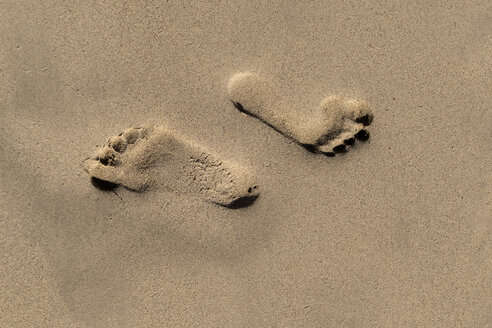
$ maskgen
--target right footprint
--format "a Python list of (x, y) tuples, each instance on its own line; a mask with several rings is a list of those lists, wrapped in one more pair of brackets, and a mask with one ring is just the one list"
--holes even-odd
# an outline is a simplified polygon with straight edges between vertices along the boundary
[(328, 156), (333, 156), (337, 153), (345, 152), (356, 140), (365, 141), (369, 139), (369, 134), (364, 128), (372, 123), (373, 116), (367, 104), (358, 100), (345, 99), (338, 96), (329, 96), (322, 100), (315, 112), (308, 116), (297, 113), (290, 112), (289, 104), (285, 104), (272, 82), (254, 73), (247, 72), (234, 75), (230, 80), (228, 86), (229, 97), (237, 109), (260, 120), (284, 135), (312, 152), (322, 153)]

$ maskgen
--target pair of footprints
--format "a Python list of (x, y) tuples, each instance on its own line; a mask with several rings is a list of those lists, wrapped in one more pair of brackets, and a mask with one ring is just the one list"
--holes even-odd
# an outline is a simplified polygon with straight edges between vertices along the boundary
[[(218, 159), (206, 150), (167, 128), (159, 126), (149, 126), (128, 129), (116, 136), (109, 139), (105, 146), (93, 157), (84, 161), (84, 167), (96, 184), (113, 186), (120, 185), (135, 191), (142, 191), (152, 189), (162, 189), (184, 194), (199, 196), (213, 203), (232, 208), (242, 207), (250, 204), (259, 196), (259, 190), (252, 177), (244, 168), (236, 164)], [(232, 77), (228, 85), (229, 97), (237, 109), (260, 120), (285, 136), (312, 152), (333, 156), (337, 153), (344, 152), (358, 139), (364, 141), (370, 137), (364, 126), (371, 124), (373, 116), (364, 101), (348, 100), (335, 96), (325, 98), (314, 113), (306, 117), (287, 112), (288, 108), (282, 101), (271, 82), (254, 73), (239, 73)]]

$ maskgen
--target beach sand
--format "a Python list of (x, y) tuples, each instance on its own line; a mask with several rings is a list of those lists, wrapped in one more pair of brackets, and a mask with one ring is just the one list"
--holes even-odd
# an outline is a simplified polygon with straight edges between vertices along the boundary
[[(5, 0), (0, 2), (0, 251), (0, 327), (492, 327), (491, 114), (491, 8), (487, 1), (267, 1), (143, 1), (87, 2)], [(97, 189), (84, 169), (84, 162), (123, 130), (141, 126), (169, 126), (188, 142), (213, 153), (216, 160), (233, 163), (255, 178), (260, 196), (249, 206), (235, 209), (219, 206), (199, 193), (173, 191), (173, 185), (136, 192), (122, 186), (107, 190)], [(230, 100), (229, 80), (240, 72), (253, 72), (273, 81), (285, 107), (301, 120), (311, 120), (320, 101), (331, 95), (367, 102), (374, 116), (368, 142), (357, 142), (345, 153), (329, 157), (309, 151), (257, 119), (238, 111)]]

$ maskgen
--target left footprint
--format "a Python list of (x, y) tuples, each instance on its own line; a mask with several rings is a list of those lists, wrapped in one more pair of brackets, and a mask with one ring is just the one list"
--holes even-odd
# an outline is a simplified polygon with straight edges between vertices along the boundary
[(365, 128), (373, 121), (373, 114), (366, 103), (355, 99), (345, 99), (339, 96), (327, 96), (314, 111), (307, 115), (303, 113), (290, 110), (290, 104), (286, 103), (280, 91), (275, 88), (271, 80), (251, 72), (244, 72), (233, 75), (228, 84), (228, 90), (230, 99), (238, 110), (244, 113), (255, 117), (290, 139), (303, 146), (310, 151), (317, 153), (322, 153), (328, 156), (333, 156), (337, 153), (345, 152), (349, 146), (353, 145), (356, 139), (364, 142), (370, 137)]
[(258, 188), (250, 174), (246, 169), (235, 164), (217, 159), (207, 151), (166, 128), (157, 126), (129, 128), (118, 136), (110, 138), (104, 147), (94, 156), (84, 161), (84, 168), (90, 176), (98, 180), (123, 186), (134, 191), (159, 190), (168, 190), (183, 194), (200, 197), (206, 200), (226, 207), (235, 208), (246, 206), (252, 203), (259, 195)]

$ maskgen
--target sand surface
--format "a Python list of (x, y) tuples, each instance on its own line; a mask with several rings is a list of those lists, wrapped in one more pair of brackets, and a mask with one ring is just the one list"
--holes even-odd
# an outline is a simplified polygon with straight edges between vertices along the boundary
[[(0, 327), (492, 327), (491, 114), (492, 9), (489, 1), (134, 1), (96, 2), (1, 0), (0, 9)], [(84, 160), (102, 146), (107, 139), (132, 126), (165, 124), (226, 160), (245, 166), (256, 178), (262, 194), (251, 206), (233, 210), (188, 195), (165, 191), (136, 192), (120, 187), (111, 192), (95, 189), (83, 167)], [(290, 107), (308, 116), (327, 94), (366, 100), (374, 115), (370, 141), (356, 144), (349, 152), (331, 158), (309, 152), (258, 120), (237, 111), (228, 98), (227, 82), (233, 74), (249, 70), (275, 79)]]

